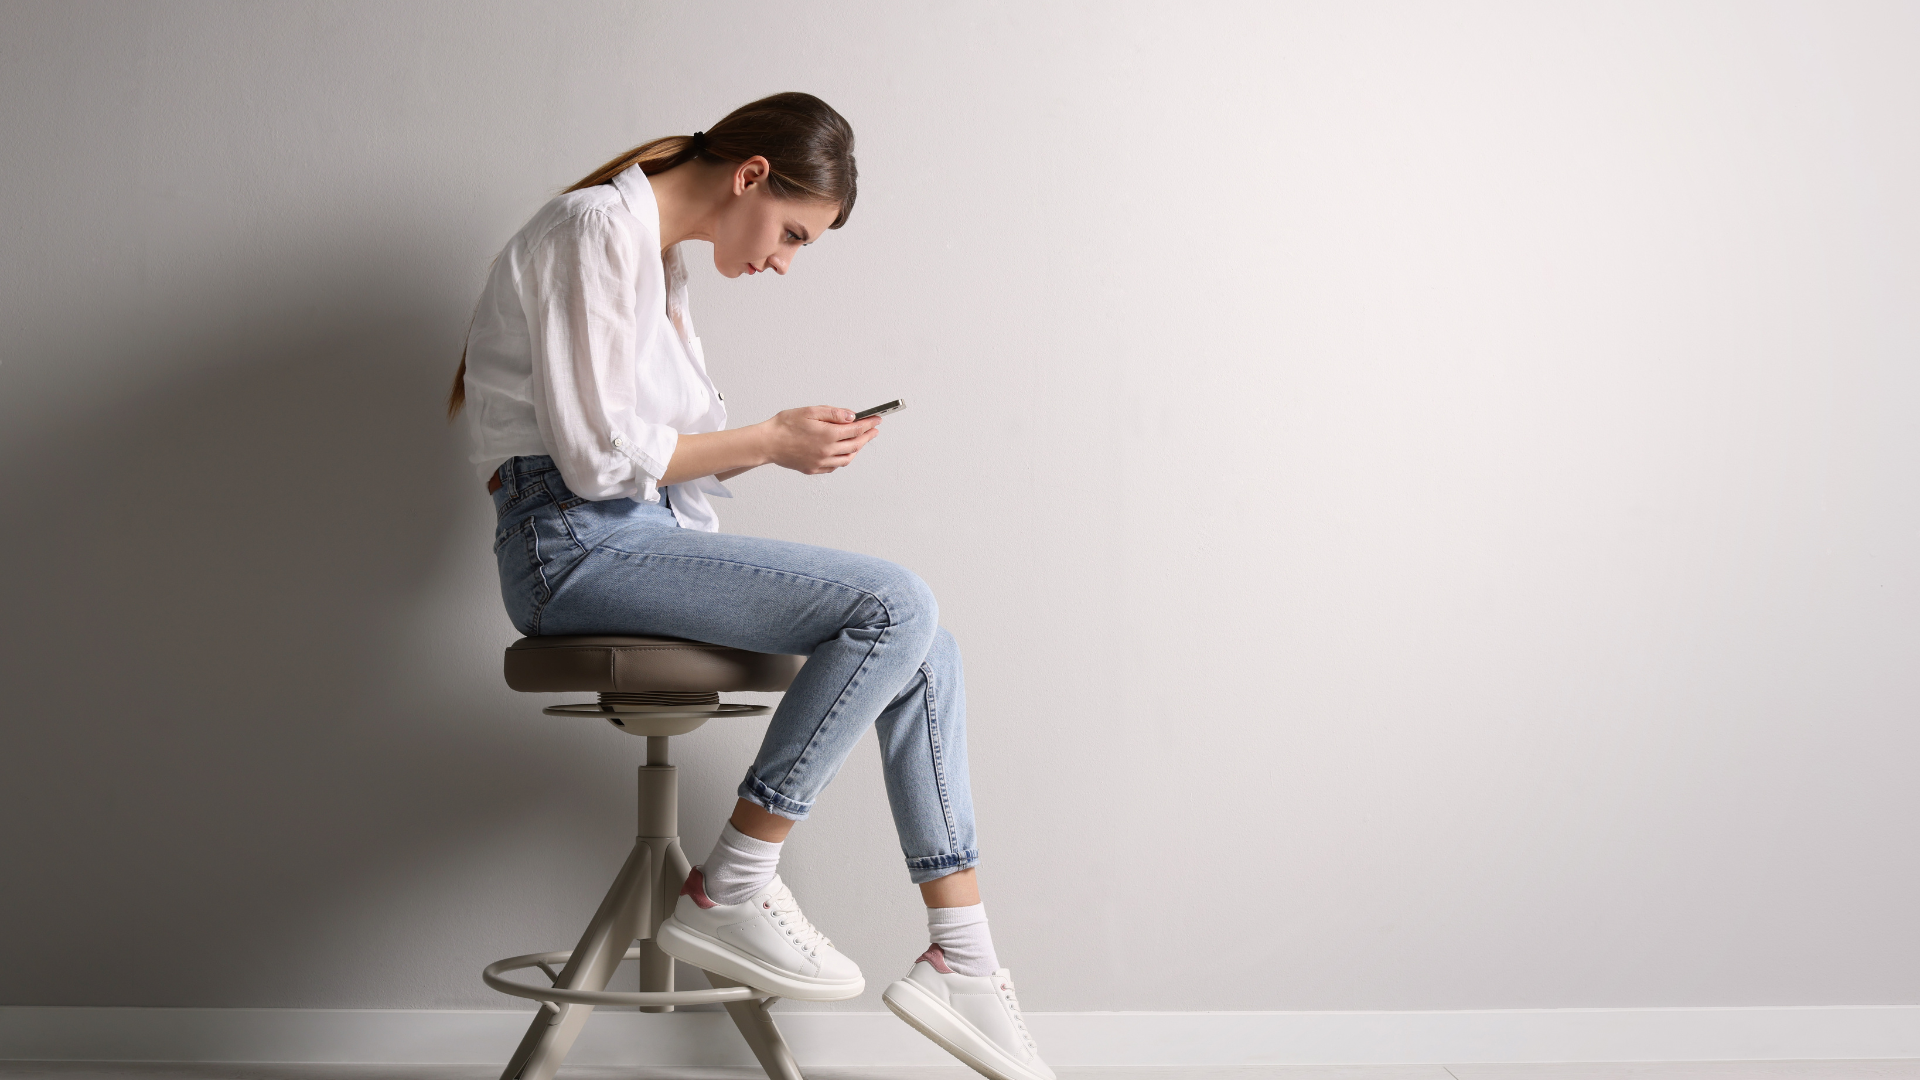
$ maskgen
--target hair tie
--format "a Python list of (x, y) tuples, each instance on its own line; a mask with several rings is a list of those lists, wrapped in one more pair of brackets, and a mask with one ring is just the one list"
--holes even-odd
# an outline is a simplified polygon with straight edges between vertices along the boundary
[(704, 131), (697, 131), (691, 136), (690, 143), (690, 148), (695, 152), (699, 152), (704, 149), (706, 142)]

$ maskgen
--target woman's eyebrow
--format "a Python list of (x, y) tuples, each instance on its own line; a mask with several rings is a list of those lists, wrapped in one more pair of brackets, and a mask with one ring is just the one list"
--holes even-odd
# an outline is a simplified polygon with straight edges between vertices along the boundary
[(801, 238), (803, 245), (812, 243), (811, 237), (807, 230), (802, 226), (798, 224), (790, 224), (789, 229)]

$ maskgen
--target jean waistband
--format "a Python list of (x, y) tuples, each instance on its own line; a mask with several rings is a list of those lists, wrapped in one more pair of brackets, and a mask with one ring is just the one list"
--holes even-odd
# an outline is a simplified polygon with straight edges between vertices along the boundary
[(501, 489), (510, 500), (517, 495), (521, 487), (541, 474), (558, 472), (553, 460), (549, 455), (529, 455), (510, 458), (497, 469), (495, 474), (501, 482)]
[[(538, 478), (559, 497), (565, 498), (572, 494), (566, 487), (550, 455), (526, 455), (510, 458), (495, 471), (501, 482), (500, 491), (510, 503), (515, 499), (524, 485)], [(669, 485), (658, 485), (661, 505), (670, 509), (672, 505)]]

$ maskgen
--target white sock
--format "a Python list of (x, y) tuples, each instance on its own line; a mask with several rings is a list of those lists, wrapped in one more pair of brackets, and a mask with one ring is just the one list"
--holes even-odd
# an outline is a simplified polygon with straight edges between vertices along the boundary
[(768, 884), (775, 874), (782, 844), (757, 839), (746, 835), (728, 823), (701, 869), (708, 898), (717, 904), (728, 905), (743, 903)]
[(958, 974), (976, 977), (990, 976), (999, 968), (982, 903), (963, 907), (940, 907), (928, 909), (928, 923), (931, 942), (940, 946), (949, 967)]

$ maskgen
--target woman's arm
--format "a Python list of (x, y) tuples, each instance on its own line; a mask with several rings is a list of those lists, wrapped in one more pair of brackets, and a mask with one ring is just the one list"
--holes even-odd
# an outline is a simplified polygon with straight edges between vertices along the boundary
[(882, 419), (876, 416), (854, 423), (851, 410), (821, 405), (784, 411), (756, 425), (716, 432), (679, 435), (666, 469), (657, 482), (668, 486), (714, 474), (723, 480), (764, 464), (774, 464), (810, 475), (827, 473), (850, 464), (859, 451), (876, 436)]

